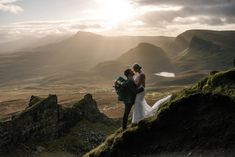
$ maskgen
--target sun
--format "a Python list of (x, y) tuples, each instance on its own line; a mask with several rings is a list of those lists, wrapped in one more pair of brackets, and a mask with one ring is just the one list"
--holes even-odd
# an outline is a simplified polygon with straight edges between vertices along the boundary
[(134, 14), (134, 8), (132, 4), (127, 0), (101, 0), (103, 1), (102, 5), (103, 4), (99, 14), (96, 16), (99, 16), (103, 18), (110, 26), (114, 27), (121, 23), (127, 21), (125, 20), (132, 18)]

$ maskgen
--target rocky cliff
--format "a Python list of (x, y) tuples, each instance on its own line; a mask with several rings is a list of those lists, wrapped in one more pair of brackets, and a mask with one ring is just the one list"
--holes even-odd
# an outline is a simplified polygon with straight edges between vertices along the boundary
[[(1, 154), (8, 154), (15, 153), (16, 150), (20, 150), (24, 153), (32, 153), (39, 146), (49, 151), (53, 148), (53, 150), (67, 151), (78, 154), (82, 154), (92, 148), (98, 144), (104, 139), (107, 134), (118, 126), (116, 122), (108, 118), (98, 110), (96, 102), (92, 97), (92, 95), (86, 94), (83, 99), (73, 105), (72, 108), (62, 108), (62, 106), (58, 104), (56, 95), (50, 95), (46, 98), (42, 98), (34, 96), (31, 97), (28, 107), (21, 113), (19, 115), (12, 117), (12, 119), (8, 121), (0, 123), (0, 150)], [(61, 139), (65, 140), (68, 135), (71, 139), (79, 142), (71, 144), (66, 142), (72, 142), (68, 141), (60, 142), (60, 144), (56, 143)], [(95, 128), (102, 131), (92, 132), (90, 127), (96, 127), (90, 124), (99, 124), (104, 126)], [(72, 135), (71, 135), (75, 129), (74, 133), (82, 138), (78, 139)], [(85, 146), (82, 144), (86, 142), (88, 143)], [(28, 152), (23, 152), (26, 148)]]
[(234, 156), (235, 140), (235, 69), (230, 70), (221, 72), (213, 72), (193, 86), (180, 92), (173, 93), (173, 96), (171, 100), (160, 107), (156, 115), (148, 119), (143, 120), (136, 126), (129, 127), (125, 132), (118, 130), (112, 135), (108, 137), (104, 143), (83, 157), (129, 157), (136, 156), (145, 157), (162, 155), (163, 156), (168, 156), (163, 154), (168, 154), (170, 157), (176, 153), (180, 156)]
[[(39, 99), (36, 97), (32, 96), (29, 105), (25, 111), (16, 116), (12, 117), (12, 120), (5, 122), (0, 122), (0, 138), (2, 139), (0, 142), (0, 147), (1, 149), (9, 145), (15, 145), (20, 143), (29, 142), (48, 140), (53, 139), (60, 136), (62, 132), (64, 123), (63, 118), (63, 111), (61, 107), (57, 103), (57, 99), (56, 95), (51, 95), (45, 99)], [(34, 102), (34, 104), (31, 103)]]

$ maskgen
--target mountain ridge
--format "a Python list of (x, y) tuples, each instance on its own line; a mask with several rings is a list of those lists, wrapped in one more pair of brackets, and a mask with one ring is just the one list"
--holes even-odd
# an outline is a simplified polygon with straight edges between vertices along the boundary
[(147, 74), (151, 75), (154, 73), (161, 71), (173, 71), (173, 67), (168, 57), (166, 52), (162, 49), (152, 44), (146, 43), (139, 43), (137, 46), (131, 49), (116, 59), (117, 60), (108, 61), (101, 63), (94, 67), (94, 71), (95, 71), (99, 74), (105, 78), (114, 78), (122, 74), (125, 68), (129, 68), (135, 63), (139, 63)]
[(228, 45), (234, 45), (232, 44), (234, 41), (235, 31), (233, 30), (222, 31), (212, 30), (208, 30), (195, 29), (191, 30), (188, 30), (182, 33), (176, 37), (175, 41), (172, 42), (169, 46), (168, 51), (169, 51), (175, 55), (176, 55), (180, 52), (186, 49), (190, 43), (193, 37), (196, 36), (202, 38), (206, 39), (205, 40), (219, 43), (221, 43), (219, 44), (228, 42), (230, 44), (225, 44), (225, 46)]
[[(109, 81), (111, 81), (118, 75), (122, 74), (124, 69), (131, 66), (134, 62), (140, 62), (149, 74), (148, 78), (152, 77), (150, 82), (161, 82), (159, 79), (153, 76), (153, 72), (172, 70), (168, 72), (177, 72), (181, 80), (172, 82), (181, 82), (187, 79), (186, 83), (194, 81), (193, 76), (201, 76), (212, 70), (222, 70), (229, 67), (233, 64), (235, 31), (220, 31), (198, 30), (189, 30), (179, 35), (178, 38), (150, 36), (104, 36), (88, 32), (79, 32), (71, 37), (59, 42), (17, 53), (0, 55), (0, 75), (2, 76), (0, 79), (0, 85), (6, 87), (11, 85), (15, 86), (20, 84), (24, 85), (31, 84), (39, 85), (67, 83), (68, 84), (74, 83), (95, 82), (94, 80), (83, 80), (86, 78), (91, 78), (95, 75), (99, 81), (103, 81), (103, 78), (95, 74), (99, 71), (102, 74), (106, 75), (107, 71), (117, 71), (117, 73), (108, 76)], [(111, 63), (110, 60), (114, 60), (121, 56), (129, 50), (134, 48), (140, 43), (147, 43), (155, 45), (163, 50), (169, 58), (170, 62), (163, 59), (167, 63), (161, 63), (161, 60), (151, 61), (154, 59), (150, 57), (143, 63), (138, 60), (129, 63), (117, 61)], [(168, 68), (163, 68), (166, 64), (172, 65), (174, 69)], [(93, 67), (99, 67), (104, 70), (94, 71)], [(185, 76), (185, 73), (189, 73), (190, 71), (195, 73), (189, 76)], [(210, 49), (208, 49), (208, 45), (212, 45)], [(155, 62), (158, 62), (158, 66), (155, 66)], [(124, 56), (123, 58), (119, 60), (125, 60)], [(173, 50), (170, 51), (170, 46)], [(115, 69), (110, 69), (112, 66)], [(200, 50), (198, 49), (200, 44)], [(110, 64), (110, 68), (107, 65)], [(193, 45), (198, 47), (193, 47)]]
[(175, 61), (176, 63), (179, 67), (181, 71), (194, 70), (200, 71), (201, 70), (209, 70), (207, 71), (216, 70), (224, 70), (227, 68), (232, 67), (233, 59), (235, 57), (234, 53), (235, 47), (233, 49), (229, 46), (224, 46), (223, 44), (217, 43), (217, 42), (205, 39), (199, 36), (194, 36), (190, 42), (188, 48), (181, 52), (177, 57), (178, 57)]
[[(37, 47), (37, 48), (26, 51), (15, 52), (14, 54), (10, 54), (0, 55), (0, 69), (1, 67), (0, 75), (4, 77), (1, 78), (1, 83), (6, 86), (9, 84), (18, 84), (27, 82), (27, 80), (38, 80), (39, 77), (44, 77), (45, 79), (52, 77), (59, 76), (69, 76), (73, 75), (77, 80), (81, 79), (79, 74), (90, 75), (90, 69), (99, 63), (110, 59), (114, 59), (118, 57), (123, 53), (127, 51), (131, 48), (137, 44), (142, 41), (163, 44), (167, 45), (167, 43), (171, 42), (172, 38), (154, 37), (128, 37), (124, 36), (118, 37), (111, 37), (98, 35), (93, 33), (83, 32), (78, 32), (78, 33), (69, 38), (62, 41), (44, 46)], [(44, 82), (48, 82), (47, 80)]]

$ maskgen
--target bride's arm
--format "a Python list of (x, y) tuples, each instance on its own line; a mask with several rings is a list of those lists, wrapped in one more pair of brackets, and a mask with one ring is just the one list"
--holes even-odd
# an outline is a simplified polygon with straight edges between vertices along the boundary
[(135, 80), (135, 83), (137, 87), (141, 87), (139, 86), (142, 85), (145, 87), (145, 76), (146, 75), (142, 74), (138, 77), (141, 77), (139, 79)]

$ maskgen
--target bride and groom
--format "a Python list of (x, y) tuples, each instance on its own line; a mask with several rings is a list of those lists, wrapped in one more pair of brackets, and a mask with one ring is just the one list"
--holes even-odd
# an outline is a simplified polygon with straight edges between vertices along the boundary
[(161, 104), (167, 101), (171, 98), (171, 95), (168, 96), (156, 102), (152, 107), (148, 105), (145, 99), (145, 83), (146, 77), (140, 65), (136, 63), (132, 66), (133, 70), (132, 69), (128, 69), (124, 71), (124, 74), (127, 78), (125, 85), (126, 88), (125, 97), (123, 101), (125, 105), (125, 109), (123, 119), (123, 124), (122, 126), (124, 131), (127, 128), (128, 116), (131, 110), (132, 106), (134, 106), (132, 118), (132, 124), (136, 124), (143, 119), (154, 115), (157, 110)]

